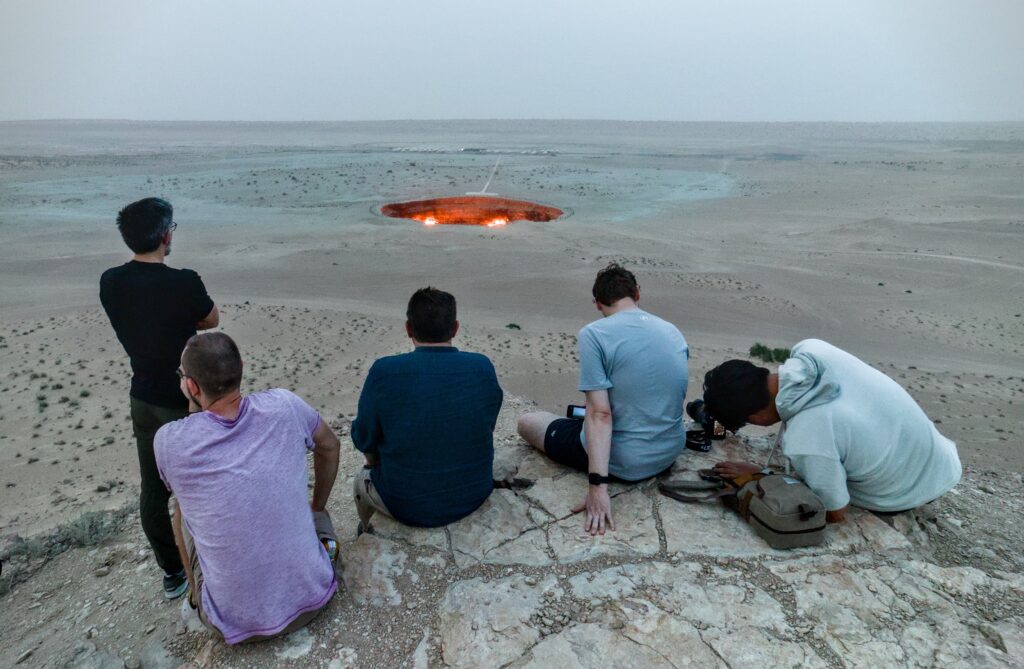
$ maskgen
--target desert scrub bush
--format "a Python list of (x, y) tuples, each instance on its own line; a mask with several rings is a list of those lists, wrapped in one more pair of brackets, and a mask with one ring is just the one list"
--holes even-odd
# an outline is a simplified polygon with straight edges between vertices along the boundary
[(749, 356), (753, 358), (757, 358), (765, 362), (775, 362), (782, 363), (790, 357), (791, 353), (790, 349), (786, 348), (771, 348), (759, 342), (751, 346), (749, 352)]
[(65, 527), (63, 533), (63, 541), (73, 546), (89, 546), (94, 545), (114, 536), (119, 532), (120, 520), (117, 514), (98, 512), (86, 512)]

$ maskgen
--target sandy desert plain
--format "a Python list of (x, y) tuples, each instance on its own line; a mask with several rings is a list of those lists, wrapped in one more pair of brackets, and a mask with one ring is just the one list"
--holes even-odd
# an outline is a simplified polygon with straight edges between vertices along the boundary
[[(691, 666), (733, 666), (754, 660), (777, 666), (1024, 666), (1024, 538), (1020, 529), (1024, 420), (1024, 124), (687, 124), (558, 121), (287, 124), (109, 122), (0, 122), (0, 557), (6, 557), (0, 585), (0, 665), (30, 666), (353, 666), (552, 666)], [(954, 495), (891, 524), (859, 513), (819, 551), (780, 555), (718, 509), (694, 511), (658, 497), (652, 484), (616, 490), (619, 536), (587, 539), (567, 509), (584, 495), (584, 480), (539, 461), (514, 435), (515, 414), (535, 406), (558, 412), (575, 400), (575, 332), (596, 315), (588, 294), (595, 271), (614, 259), (637, 272), (645, 308), (677, 324), (692, 346), (689, 399), (697, 398), (704, 371), (760, 342), (780, 348), (816, 336), (846, 349), (897, 379), (958, 446), (967, 473)], [(214, 642), (179, 620), (177, 603), (165, 603), (134, 512), (138, 470), (127, 408), (129, 365), (98, 303), (98, 275), (129, 257), (113, 223), (120, 206), (152, 194), (172, 201), (178, 225), (169, 264), (197, 269), (221, 310), (221, 328), (237, 339), (246, 362), (245, 391), (283, 385), (306, 397), (343, 435), (343, 467), (330, 507), (342, 534), (345, 588), (324, 615), (296, 638), (235, 650)], [(358, 460), (346, 436), (365, 373), (375, 358), (409, 349), (401, 322), (410, 292), (430, 283), (456, 294), (462, 328), (455, 344), (491, 357), (507, 395), (496, 438), (495, 479), (507, 482), (474, 517), (443, 531), (410, 531), (386, 524), (356, 541), (347, 487)], [(500, 228), (437, 226), (379, 216), (383, 203), (479, 191), (499, 156), (502, 160), (489, 191), (560, 207), (568, 215), (551, 222), (516, 222)], [(771, 430), (753, 430), (720, 446), (724, 454), (762, 455)], [(684, 477), (705, 460), (684, 451), (676, 472)]]

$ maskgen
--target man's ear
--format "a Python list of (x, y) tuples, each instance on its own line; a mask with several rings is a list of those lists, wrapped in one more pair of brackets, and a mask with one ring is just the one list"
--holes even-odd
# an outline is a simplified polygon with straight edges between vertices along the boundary
[(460, 327), (460, 321), (456, 320), (452, 329), (451, 336), (451, 338), (454, 338), (458, 332)]
[(406, 321), (405, 322), (405, 328), (407, 335), (410, 339), (414, 339), (415, 338), (410, 324), (408, 320)]
[(640, 288), (638, 284), (634, 292), (634, 297), (633, 295), (634, 302), (639, 302), (640, 298)]
[(171, 246), (173, 231), (169, 231), (164, 234), (160, 243), (165, 246)]
[(201, 391), (197, 383), (190, 377), (185, 378), (187, 388), (191, 396), (198, 398), (200, 395)]

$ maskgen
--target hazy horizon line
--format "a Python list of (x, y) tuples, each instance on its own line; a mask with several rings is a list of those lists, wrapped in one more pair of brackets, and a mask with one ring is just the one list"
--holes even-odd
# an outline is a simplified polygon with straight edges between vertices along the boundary
[(980, 120), (847, 120), (829, 119), (807, 120), (696, 120), (661, 119), (584, 118), (540, 117), (531, 118), (467, 117), (431, 118), (349, 119), (257, 120), (247, 119), (165, 119), (48, 117), (44, 118), (30, 118), (0, 119), (0, 123), (82, 123), (86, 122), (105, 123), (170, 123), (193, 124), (207, 123), (220, 124), (331, 124), (351, 123), (368, 124), (430, 122), (577, 122), (604, 123), (669, 124), (760, 124), (783, 125), (813, 124), (877, 125), (882, 124), (959, 124), (996, 125), (1024, 123), (1024, 119)]

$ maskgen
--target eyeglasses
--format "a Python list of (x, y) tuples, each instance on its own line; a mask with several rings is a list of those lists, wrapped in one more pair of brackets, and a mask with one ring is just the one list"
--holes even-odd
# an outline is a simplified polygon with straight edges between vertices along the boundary
[(179, 367), (180, 368), (176, 369), (176, 373), (180, 380), (181, 379), (188, 378), (184, 371)]
[(172, 222), (168, 230), (168, 232), (173, 232), (178, 226), (177, 222)]

